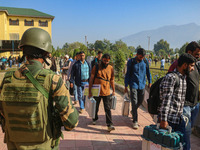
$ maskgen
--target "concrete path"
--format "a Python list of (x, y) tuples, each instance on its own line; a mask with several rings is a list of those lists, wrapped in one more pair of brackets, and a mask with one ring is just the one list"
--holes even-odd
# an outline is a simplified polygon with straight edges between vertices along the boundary
[[(140, 128), (137, 130), (132, 129), (132, 123), (131, 116), (127, 117), (123, 117), (121, 114), (122, 104), (122, 95), (117, 92), (117, 106), (116, 110), (112, 110), (112, 114), (114, 126), (115, 126), (116, 130), (111, 132), (110, 134), (107, 130), (105, 119), (105, 115), (102, 101), (101, 103), (99, 113), (99, 119), (96, 125), (92, 125), (92, 120), (88, 116), (87, 112), (84, 111), (79, 118), (79, 125), (73, 130), (69, 132), (63, 130), (64, 138), (60, 144), (60, 150), (142, 150), (142, 140), (141, 136), (143, 131), (143, 129), (146, 125), (153, 124), (153, 121), (150, 115), (145, 111), (143, 107), (140, 107), (139, 112), (139, 120)], [(192, 135), (191, 140), (192, 150), (196, 150), (200, 149), (200, 143), (198, 138)], [(7, 149), (5, 144), (3, 144), (3, 134), (0, 130), (0, 150), (5, 150)], [(76, 103), (77, 110), (79, 105)]]

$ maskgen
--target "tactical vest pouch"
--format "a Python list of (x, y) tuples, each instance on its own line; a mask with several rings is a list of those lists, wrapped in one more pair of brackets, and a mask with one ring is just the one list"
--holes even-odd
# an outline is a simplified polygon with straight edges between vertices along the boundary
[(15, 142), (43, 142), (46, 140), (50, 139), (49, 135), (51, 135), (48, 130), (47, 124), (48, 116), (47, 112), (48, 100), (36, 89), (32, 83), (26, 83), (28, 82), (22, 83), (25, 81), (23, 80), (20, 82), (13, 82), (5, 84), (4, 85), (1, 93), (1, 97), (0, 101), (2, 101), (3, 109), (6, 121), (6, 128), (8, 132), (8, 137), (10, 141)]

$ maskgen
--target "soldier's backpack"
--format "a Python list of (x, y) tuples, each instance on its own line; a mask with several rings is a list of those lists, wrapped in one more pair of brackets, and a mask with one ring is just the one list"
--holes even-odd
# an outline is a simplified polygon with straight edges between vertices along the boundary
[[(150, 89), (149, 98), (148, 100), (147, 98), (148, 107), (148, 111), (150, 114), (157, 115), (158, 113), (158, 107), (159, 107), (161, 103), (160, 96), (160, 84), (162, 80), (165, 77), (161, 77), (163, 78), (159, 78), (154, 84), (153, 83)], [(179, 84), (180, 80), (176, 72), (170, 72), (167, 74), (172, 73), (174, 74), (176, 78), (176, 82), (174, 88), (174, 90), (178, 87), (180, 83)]]
[[(4, 115), (5, 115), (6, 123), (5, 127), (8, 135), (7, 136), (10, 141), (15, 142), (23, 142), (27, 143), (32, 142), (43, 142), (52, 138), (52, 130), (48, 112), (49, 108), (48, 95), (44, 96), (40, 91), (36, 89), (32, 83), (28, 79), (17, 78), (14, 74), (14, 72), (6, 72), (4, 79), (4, 84), (3, 88), (1, 92), (0, 100), (2, 103)], [(37, 80), (47, 91), (50, 90), (51, 80), (53, 76), (53, 72), (49, 70), (43, 69), (35, 76)]]

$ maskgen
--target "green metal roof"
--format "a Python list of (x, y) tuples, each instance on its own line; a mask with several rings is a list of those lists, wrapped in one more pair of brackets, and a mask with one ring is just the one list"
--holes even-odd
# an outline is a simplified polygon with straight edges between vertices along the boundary
[(35, 17), (50, 18), (54, 19), (54, 16), (48, 14), (32, 9), (22, 8), (6, 7), (1, 7), (0, 5), (0, 11), (4, 11), (6, 12), (8, 16), (24, 16)]

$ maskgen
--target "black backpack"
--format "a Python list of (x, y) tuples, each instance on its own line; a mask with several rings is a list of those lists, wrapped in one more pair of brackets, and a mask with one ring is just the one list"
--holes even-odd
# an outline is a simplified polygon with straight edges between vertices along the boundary
[[(150, 114), (157, 115), (159, 111), (158, 112), (158, 107), (159, 107), (161, 103), (160, 96), (160, 84), (162, 80), (165, 77), (161, 77), (163, 78), (159, 78), (154, 84), (153, 83), (150, 89), (149, 99), (147, 99), (148, 107), (148, 111)], [(176, 82), (174, 87), (174, 91), (179, 85), (180, 83), (180, 80), (176, 72), (168, 72), (170, 73), (174, 73), (176, 78)]]

